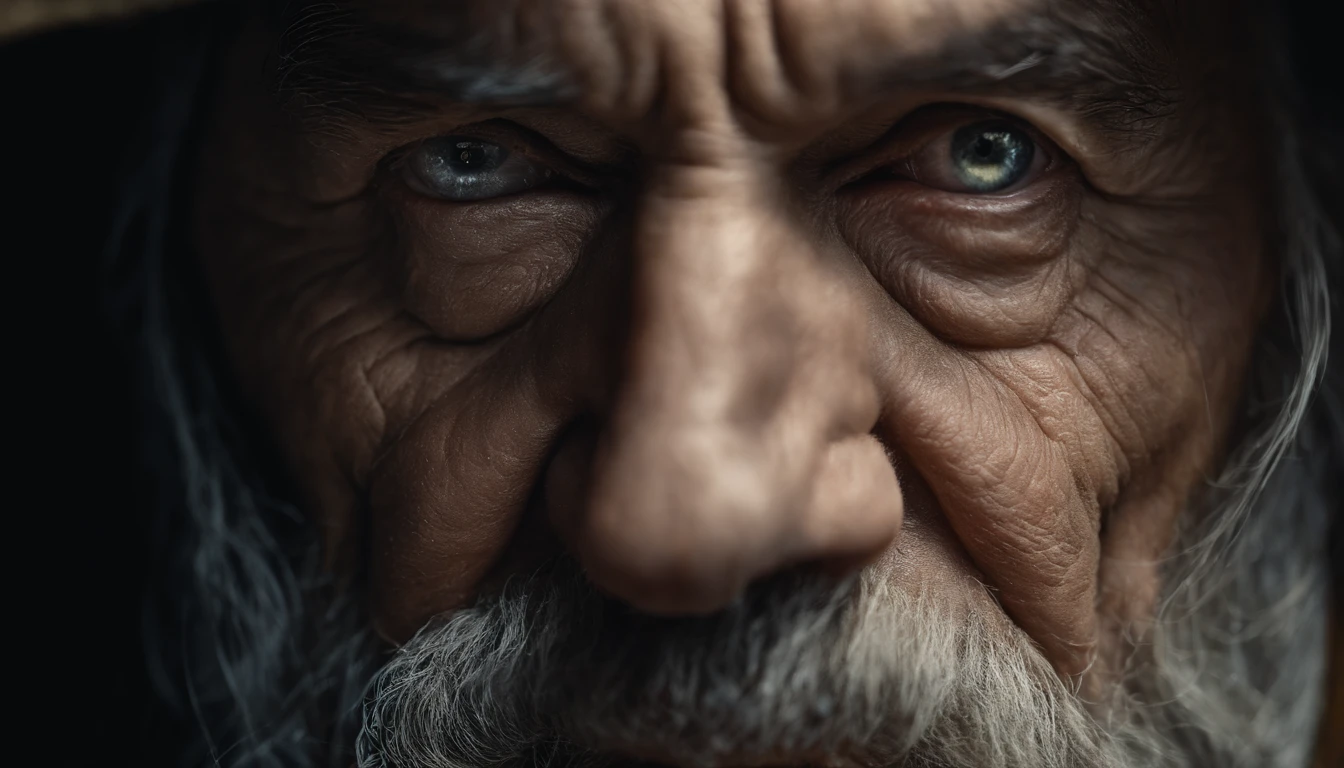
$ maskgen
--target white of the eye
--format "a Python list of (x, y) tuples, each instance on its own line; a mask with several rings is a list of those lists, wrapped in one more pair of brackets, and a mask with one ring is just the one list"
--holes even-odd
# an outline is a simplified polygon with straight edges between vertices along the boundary
[[(412, 185), (424, 194), (448, 201), (462, 202), (483, 200), (519, 192), (542, 184), (552, 175), (549, 169), (530, 160), (526, 156), (507, 151), (502, 161), (494, 167), (478, 169), (460, 168), (453, 160), (461, 152), (460, 141), (449, 143), (422, 146), (413, 156), (409, 165), (416, 180)], [(472, 143), (490, 144), (486, 142), (473, 141)]]

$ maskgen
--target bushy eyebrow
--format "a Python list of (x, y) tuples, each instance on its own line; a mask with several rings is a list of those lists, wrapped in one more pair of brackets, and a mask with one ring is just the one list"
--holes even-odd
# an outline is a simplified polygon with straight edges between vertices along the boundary
[(1154, 133), (1160, 120), (1173, 114), (1181, 98), (1176, 57), (1167, 40), (1142, 24), (1149, 20), (1129, 3), (1116, 3), (1111, 8), (1127, 10), (1128, 14), (1100, 9), (1109, 4), (1081, 2), (1071, 6), (1056, 2), (1043, 12), (1014, 17), (976, 33), (948, 41), (933, 55), (897, 61), (876, 69), (866, 87), (912, 88), (919, 87), (963, 93), (1034, 98), (1061, 105), (1102, 133), (1142, 141)]
[[(1143, 15), (1124, 4), (1078, 3), (1055, 3), (983, 30), (947, 40), (935, 53), (873, 62), (848, 78), (854, 97), (917, 89), (944, 93), (1028, 97), (1060, 105), (1102, 133), (1131, 141), (1145, 141), (1179, 101), (1172, 52), (1155, 42), (1155, 35), (1139, 26)], [(447, 103), (493, 107), (561, 106), (576, 99), (579, 90), (562, 68), (539, 58), (502, 60), (486, 31), (472, 29), (466, 23), (437, 25), (435, 35), (398, 25), (377, 24), (338, 2), (295, 3), (283, 22), (274, 75), (277, 89), (285, 102), (308, 118), (326, 123), (384, 126), (410, 122)]]
[[(356, 123), (374, 126), (395, 125), (419, 119), (427, 109), (438, 109), (449, 103), (502, 107), (556, 106), (569, 102), (578, 94), (563, 71), (539, 61), (501, 60), (491, 39), (481, 30), (472, 31), (464, 24), (446, 24), (437, 29), (459, 31), (431, 34), (411, 28), (374, 22), (341, 2), (291, 3), (274, 21), (281, 31), (271, 72), (277, 93), (287, 106), (302, 113), (303, 119), (340, 123)], [(445, 3), (446, 13), (451, 13), (452, 3)]]

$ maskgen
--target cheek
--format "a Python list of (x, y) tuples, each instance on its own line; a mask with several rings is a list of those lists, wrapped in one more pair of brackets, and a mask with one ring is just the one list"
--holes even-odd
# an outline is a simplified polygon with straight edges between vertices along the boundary
[(1097, 589), (1107, 586), (1102, 556), (1148, 561), (1161, 556), (1180, 513), (1213, 464), (1218, 433), (1235, 408), (1236, 388), (1253, 335), (1254, 302), (1246, 301), (1247, 286), (1255, 284), (1256, 219), (1243, 224), (1229, 206), (1200, 216), (1179, 205), (1166, 210), (1096, 200), (1069, 186), (971, 211), (944, 209), (949, 197), (868, 193), (844, 210), (841, 231), (872, 277), (864, 276), (874, 327), (878, 379), (884, 400), (883, 438), (906, 453), (917, 475), (926, 480), (940, 511), (1009, 614), (1040, 641), (1061, 669), (1079, 671), (1096, 641)]
[(1017, 347), (1039, 342), (1064, 308), (1083, 275), (1077, 267), (1078, 253), (1070, 247), (1077, 226), (1079, 198), (1076, 172), (1066, 168), (1052, 173), (1030, 188), (1004, 198), (975, 198), (941, 192), (907, 182), (867, 185), (849, 192), (840, 217), (841, 234), (889, 295), (940, 338), (966, 346)]
[(1206, 464), (1233, 416), (1261, 314), (1259, 291), (1265, 284), (1259, 217), (1253, 210), (1233, 207), (1197, 214), (1092, 200), (1083, 212), (1086, 223), (1077, 237), (1079, 247), (1096, 255), (1083, 287), (1077, 291), (1050, 334), (1050, 342), (1069, 354), (1114, 436), (1132, 461), (1142, 464), (1156, 454), (1171, 460), (1174, 446), (1183, 446), (1165, 471), (1179, 475), (1182, 463)]
[(375, 234), (387, 229), (376, 205), (364, 200), (306, 220), (289, 219), (283, 227), (272, 224), (273, 211), (257, 209), (240, 216), (240, 205), (205, 205), (196, 238), (235, 374), (249, 401), (263, 414), (303, 496), (303, 504), (326, 535), (328, 550), (336, 553), (348, 546), (366, 474), (389, 440), (490, 351), (480, 345), (458, 350), (439, 343), (425, 326), (408, 315), (399, 301), (387, 242)]
[[(354, 563), (377, 469), (390, 465), (398, 487), (423, 488), (425, 464), (442, 460), (442, 445), (453, 444), (463, 463), (488, 455), (494, 464), (443, 469), (442, 477), (488, 479), (502, 474), (504, 436), (545, 447), (548, 437), (528, 438), (556, 420), (537, 416), (540, 405), (518, 370), (530, 370), (536, 356), (552, 367), (575, 364), (573, 357), (533, 355), (533, 348), (558, 349), (557, 339), (583, 338), (559, 329), (587, 318), (596, 303), (556, 299), (570, 278), (600, 215), (590, 200), (557, 193), (489, 205), (446, 206), (425, 201), (371, 198), (279, 229), (269, 224), (268, 210), (237, 217), (237, 205), (210, 206), (204, 211), (212, 226), (200, 234), (201, 251), (239, 378), (265, 415), (330, 556), (340, 563)], [(529, 317), (549, 304), (559, 304), (551, 319)], [(498, 499), (502, 491), (475, 486), (481, 499)], [(527, 481), (508, 474), (512, 487), (529, 489)], [(404, 435), (429, 434), (419, 444)]]
[(474, 341), (517, 325), (555, 293), (574, 268), (587, 238), (596, 228), (601, 215), (591, 200), (578, 195), (560, 192), (535, 193), (512, 201), (495, 201), (479, 204), (444, 204), (402, 190), (395, 193), (398, 285), (403, 306), (439, 337), (449, 341)]

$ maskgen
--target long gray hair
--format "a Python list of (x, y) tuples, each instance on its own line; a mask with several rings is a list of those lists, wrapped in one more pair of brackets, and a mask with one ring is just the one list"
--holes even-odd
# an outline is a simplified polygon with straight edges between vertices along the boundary
[[(247, 413), (233, 402), (182, 244), (177, 194), (221, 9), (207, 7), (165, 34), (165, 84), (149, 131), (152, 141), (128, 179), (122, 213), (110, 240), (115, 309), (137, 341), (148, 431), (146, 459), (162, 480), (158, 586), (146, 601), (147, 660), (161, 694), (198, 725), (200, 737), (189, 763), (274, 767), (350, 764), (365, 688), (381, 661), (366, 628), (358, 593), (340, 593), (321, 571), (312, 534), (256, 457), (259, 445), (243, 427)], [(1283, 286), (1278, 312), (1260, 339), (1247, 401), (1248, 435), (1189, 519), (1167, 567), (1165, 596), (1151, 634), (1137, 641), (1121, 716), (1146, 721), (1187, 754), (1203, 756), (1206, 765), (1303, 766), (1315, 737), (1324, 672), (1329, 571), (1327, 532), (1339, 493), (1328, 485), (1344, 459), (1344, 391), (1338, 365), (1327, 369), (1332, 294), (1344, 287), (1344, 259), (1338, 234), (1306, 176), (1306, 151), (1298, 125), (1295, 81), (1286, 63), (1275, 61), (1261, 90), (1278, 121), (1277, 178)]]
[(107, 259), (110, 309), (132, 335), (139, 358), (141, 409), (145, 415), (144, 459), (160, 481), (153, 580), (143, 611), (146, 664), (160, 696), (198, 731), (185, 764), (258, 767), (346, 765), (358, 725), (360, 696), (378, 662), (356, 594), (339, 594), (318, 564), (315, 541), (302, 516), (265, 475), (244, 427), (245, 412), (232, 401), (211, 328), (181, 232), (180, 188), (212, 55), (235, 20), (225, 8), (208, 6), (178, 15), (160, 37), (160, 100), (147, 126), (148, 142), (127, 178), (122, 206), (109, 238)]

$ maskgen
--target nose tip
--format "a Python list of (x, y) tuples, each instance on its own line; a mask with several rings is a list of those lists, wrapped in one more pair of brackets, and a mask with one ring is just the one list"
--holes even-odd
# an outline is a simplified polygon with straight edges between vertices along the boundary
[(570, 543), (592, 583), (643, 612), (659, 614), (703, 614), (728, 606), (752, 581), (797, 564), (820, 563), (835, 567), (856, 567), (881, 553), (895, 537), (902, 518), (901, 495), (883, 447), (872, 437), (863, 435), (831, 443), (803, 468), (794, 469), (783, 451), (748, 445), (728, 437), (697, 436), (688, 431), (615, 455), (595, 459), (597, 483), (577, 527), (571, 528)]
[[(661, 211), (645, 213), (654, 224), (637, 228), (631, 330), (608, 418), (599, 433), (572, 440), (558, 455), (548, 485), (570, 487), (553, 495), (585, 500), (552, 504), (556, 525), (596, 586), (645, 612), (666, 614), (709, 612), (726, 606), (752, 581), (789, 566), (815, 561), (854, 564), (876, 556), (896, 537), (903, 511), (895, 474), (881, 444), (868, 433), (877, 419), (878, 401), (867, 356), (867, 321), (834, 275), (779, 218), (744, 218), (743, 209), (706, 198), (663, 202)], [(574, 488), (573, 471), (585, 464), (583, 489)]]

